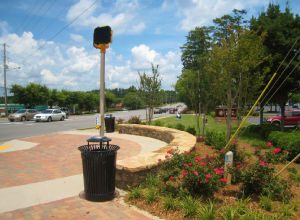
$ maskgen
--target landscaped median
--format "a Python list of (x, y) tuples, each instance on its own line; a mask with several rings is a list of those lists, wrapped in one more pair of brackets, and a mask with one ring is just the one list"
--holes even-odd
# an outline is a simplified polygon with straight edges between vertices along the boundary
[(148, 173), (156, 173), (160, 170), (159, 163), (159, 159), (162, 161), (166, 159), (167, 155), (167, 151), (171, 149), (178, 149), (180, 153), (189, 152), (193, 152), (195, 149), (196, 141), (196, 137), (186, 132), (174, 129), (163, 127), (142, 125), (136, 124), (119, 124), (118, 129), (120, 134), (129, 134), (142, 136), (156, 138), (169, 144), (158, 150), (148, 153), (124, 159), (125, 160), (117, 160), (116, 173), (116, 187), (127, 190), (128, 186), (132, 187), (143, 183)]

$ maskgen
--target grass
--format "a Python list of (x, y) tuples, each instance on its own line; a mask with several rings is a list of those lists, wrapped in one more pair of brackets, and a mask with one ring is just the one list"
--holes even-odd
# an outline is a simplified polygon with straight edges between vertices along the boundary
[[(181, 121), (178, 121), (176, 115), (173, 116), (159, 119), (155, 119), (158, 120), (162, 122), (164, 127), (170, 127), (174, 128), (178, 123), (180, 123), (185, 126), (186, 129), (189, 125), (190, 127), (194, 127), (197, 132), (197, 127), (196, 120), (194, 115), (181, 115)], [(240, 130), (238, 134), (238, 140), (258, 146), (262, 146), (266, 145), (266, 141), (258, 134), (252, 133), (253, 132), (248, 132), (246, 128), (250, 125), (252, 124), (248, 122), (245, 122), (243, 126)], [(208, 119), (208, 123), (205, 127), (205, 131), (204, 135), (205, 135), (207, 130), (213, 130), (226, 133), (226, 123), (215, 123), (215, 120), (209, 116), (206, 118)], [(233, 123), (232, 126), (232, 130), (231, 134), (233, 135), (236, 131), (237, 127), (235, 123)], [(203, 125), (202, 124), (202, 118), (200, 118), (200, 134), (202, 134)]]

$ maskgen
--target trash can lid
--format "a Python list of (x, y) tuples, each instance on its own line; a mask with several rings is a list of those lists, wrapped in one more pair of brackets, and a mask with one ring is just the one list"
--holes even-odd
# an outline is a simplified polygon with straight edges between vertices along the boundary
[(111, 119), (112, 115), (113, 114), (106, 114), (106, 117), (110, 117)]
[(111, 141), (111, 139), (106, 137), (107, 136), (102, 136), (96, 135), (98, 136), (94, 136), (86, 140), (89, 142), (106, 142)]

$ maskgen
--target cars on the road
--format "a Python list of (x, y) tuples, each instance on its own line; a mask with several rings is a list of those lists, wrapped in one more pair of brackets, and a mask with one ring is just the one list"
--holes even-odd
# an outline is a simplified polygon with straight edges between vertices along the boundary
[(166, 108), (162, 108), (162, 113), (166, 113), (168, 109)]
[(169, 114), (175, 114), (175, 108), (170, 108), (169, 110)]
[(66, 113), (58, 109), (47, 109), (38, 114), (37, 113), (34, 117), (35, 122), (46, 121), (50, 122), (56, 120), (64, 121), (64, 120), (66, 117)]
[(122, 108), (122, 111), (128, 111), (128, 109), (126, 108)]
[(300, 106), (299, 105), (295, 105), (290, 109), (293, 110), (300, 110)]
[(58, 109), (66, 113), (66, 118), (68, 119), (70, 115), (70, 110), (66, 107), (57, 107), (52, 109)]
[(160, 108), (154, 108), (153, 113), (156, 114), (162, 114), (162, 109)]
[(8, 115), (8, 120), (12, 122), (17, 121), (25, 121), (27, 120), (28, 122), (31, 118), (32, 120), (37, 113), (38, 115), (38, 111), (34, 109), (21, 109), (14, 113)]
[[(285, 116), (285, 126), (297, 126), (300, 120), (300, 110), (289, 110), (291, 111), (286, 111)], [(264, 120), (265, 123), (272, 123), (278, 125), (282, 124), (281, 123), (281, 113), (280, 113), (275, 116), (273, 116), (265, 117)]]

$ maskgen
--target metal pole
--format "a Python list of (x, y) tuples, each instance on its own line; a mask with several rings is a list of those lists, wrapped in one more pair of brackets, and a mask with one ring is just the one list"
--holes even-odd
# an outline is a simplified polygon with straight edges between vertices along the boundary
[(4, 88), (5, 92), (4, 90), (5, 95), (4, 93), (5, 97), (5, 116), (8, 117), (7, 101), (7, 94), (6, 79), (6, 45), (4, 42)]
[(100, 117), (101, 122), (101, 126), (99, 130), (100, 130), (100, 138), (104, 136), (104, 105), (105, 93), (104, 95), (105, 89), (104, 81), (105, 69), (105, 51), (103, 54), (100, 49), (101, 56), (100, 73), (100, 111), (101, 119)]

